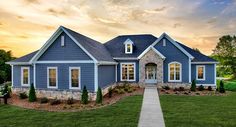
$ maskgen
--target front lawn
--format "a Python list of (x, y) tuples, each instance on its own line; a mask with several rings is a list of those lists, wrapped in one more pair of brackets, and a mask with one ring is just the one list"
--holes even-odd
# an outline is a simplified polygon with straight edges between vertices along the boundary
[(142, 100), (142, 96), (138, 95), (139, 96), (133, 96), (127, 97), (123, 99), (117, 103), (103, 108), (85, 111), (79, 112), (54, 112), (40, 111), (24, 109), (13, 106), (7, 105), (0, 105), (0, 126), (23, 127), (55, 127), (53, 126), (60, 127), (102, 127), (137, 127), (138, 122), (139, 118), (139, 114), (141, 110)]
[[(225, 80), (224, 83), (225, 89), (229, 91), (236, 91), (236, 79), (232, 79), (230, 80)], [(217, 80), (217, 85), (219, 88), (220, 81), (221, 80)]]
[(236, 125), (236, 92), (232, 92), (227, 96), (189, 96), (167, 95), (162, 95), (161, 94), (160, 99), (162, 110), (164, 114), (165, 123), (167, 127), (221, 127), (225, 126), (230, 127), (235, 127)]

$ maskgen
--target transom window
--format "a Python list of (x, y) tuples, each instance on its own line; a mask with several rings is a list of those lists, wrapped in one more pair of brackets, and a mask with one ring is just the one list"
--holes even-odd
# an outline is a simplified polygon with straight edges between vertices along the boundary
[(58, 83), (57, 79), (58, 81), (57, 77), (58, 79), (57, 74), (57, 67), (48, 67), (47, 70), (47, 80), (48, 88), (57, 88), (58, 84), (57, 86)]
[(80, 67), (70, 67), (69, 70), (69, 79), (70, 89), (80, 89), (81, 88), (80, 83), (80, 79), (81, 81), (80, 76)]
[(196, 66), (197, 70), (196, 69), (197, 75), (196, 73), (197, 79), (198, 80), (205, 80), (205, 66)]
[(121, 63), (121, 81), (135, 81), (135, 63)]
[(29, 67), (22, 67), (21, 70), (21, 82), (22, 86), (29, 86), (30, 84), (30, 77), (29, 73), (30, 75), (30, 71)]
[(182, 69), (181, 64), (178, 62), (171, 62), (173, 63), (169, 63), (168, 67), (169, 65), (169, 76), (168, 74), (169, 80), (168, 78), (169, 82), (180, 82), (181, 80), (182, 70), (181, 72)]

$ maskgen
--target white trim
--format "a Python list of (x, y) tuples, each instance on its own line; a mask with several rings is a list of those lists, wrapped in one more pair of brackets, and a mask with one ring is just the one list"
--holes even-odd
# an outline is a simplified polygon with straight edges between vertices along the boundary
[(191, 65), (191, 59), (189, 57), (189, 83), (191, 83), (191, 68), (192, 70)]
[(120, 60), (138, 60), (138, 58), (134, 57), (113, 57), (113, 59)]
[(65, 45), (65, 36), (63, 34), (61, 37), (61, 46), (64, 47)]
[(156, 53), (163, 59), (167, 58), (163, 55), (157, 50), (152, 46), (150, 46), (142, 52), (138, 57), (138, 59), (142, 58), (148, 51), (152, 49), (152, 50)]
[(177, 43), (169, 36), (165, 33), (164, 33), (150, 46), (154, 46), (153, 47), (158, 43), (162, 40), (160, 39), (163, 39), (165, 37), (174, 45), (186, 55), (191, 59), (195, 58), (190, 54)]
[(99, 60), (98, 65), (117, 65), (119, 63), (115, 62), (104, 61), (100, 61)]
[(132, 40), (128, 38), (129, 39), (125, 39), (127, 40), (123, 43), (126, 44), (130, 44), (134, 45), (134, 44)]
[(40, 64), (43, 63), (41, 64), (46, 63), (94, 63), (94, 61), (90, 60), (75, 60), (71, 61), (36, 61), (35, 63), (39, 64), (40, 62)]
[[(168, 64), (168, 82), (182, 82), (182, 64), (180, 62), (174, 61), (169, 63)], [(179, 80), (175, 80), (176, 75), (175, 71), (176, 71), (174, 68), (174, 80), (170, 80), (170, 64), (180, 64), (180, 79)]]
[[(81, 90), (81, 68), (79, 67), (69, 67), (69, 88), (72, 89), (76, 89)], [(77, 72), (79, 72), (78, 76), (79, 75), (78, 79), (79, 77), (78, 81), (79, 80), (78, 84), (79, 82), (78, 87), (72, 87), (72, 86), (71, 82), (72, 84), (71, 79), (71, 71), (72, 69), (76, 69), (80, 71)]]
[(13, 81), (14, 83), (14, 80), (13, 75), (14, 75), (13, 72), (14, 74), (13, 68), (14, 70), (14, 65), (11, 65), (11, 78), (12, 88), (14, 86)]
[[(133, 52), (133, 45), (131, 43), (127, 43), (126, 45), (125, 43), (125, 54), (132, 54)], [(128, 45), (130, 45), (130, 51), (128, 51)]]
[(214, 83), (216, 86), (216, 79), (217, 73), (216, 75), (217, 71), (216, 68), (216, 64), (214, 64), (214, 77), (215, 75), (214, 79), (215, 78)]
[(115, 65), (115, 80), (117, 83), (117, 65)]
[(6, 64), (15, 65), (32, 65), (28, 62), (6, 62)]
[[(120, 63), (120, 81), (136, 81), (136, 63), (134, 62), (124, 62)], [(123, 80), (122, 77), (122, 65), (125, 64), (133, 64), (134, 66), (134, 80)], [(128, 76), (129, 78), (128, 74), (129, 75), (127, 70), (127, 78)]]
[(196, 84), (196, 86), (201, 86), (199, 85), (208, 86), (217, 86), (214, 84)]
[(33, 72), (34, 82), (34, 86), (36, 89), (36, 64), (34, 62), (33, 67)]
[[(196, 80), (200, 80), (201, 81), (205, 80), (205, 65), (196, 65)], [(198, 69), (199, 67), (203, 67), (203, 79), (199, 79), (198, 74)]]
[[(21, 67), (21, 86), (30, 86), (30, 67)], [(28, 70), (28, 84), (23, 84), (23, 70), (26, 69)]]
[(97, 92), (98, 88), (98, 66), (95, 62), (94, 64), (94, 91)]
[(220, 62), (191, 62), (191, 64), (218, 64)]
[[(47, 88), (52, 88), (57, 89), (58, 87), (58, 68), (56, 67), (47, 67)], [(53, 86), (49, 86), (49, 69), (56, 69), (56, 86), (55, 87)]]

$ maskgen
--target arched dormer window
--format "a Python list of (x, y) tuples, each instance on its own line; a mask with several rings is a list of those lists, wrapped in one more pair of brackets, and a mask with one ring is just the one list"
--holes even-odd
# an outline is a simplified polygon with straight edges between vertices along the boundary
[(128, 39), (124, 42), (125, 48), (125, 53), (128, 54), (132, 54), (133, 52), (133, 42), (129, 39)]
[(182, 80), (182, 64), (178, 62), (172, 62), (168, 64), (168, 82), (181, 82)]

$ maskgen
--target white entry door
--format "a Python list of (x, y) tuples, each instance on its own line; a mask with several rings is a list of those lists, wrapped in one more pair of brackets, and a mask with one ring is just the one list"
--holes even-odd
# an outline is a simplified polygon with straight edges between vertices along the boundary
[(157, 83), (157, 78), (156, 80), (157, 74), (157, 69), (156, 65), (152, 64), (148, 64), (147, 66), (146, 64), (145, 71), (146, 71), (145, 78), (145, 82), (148, 83)]

